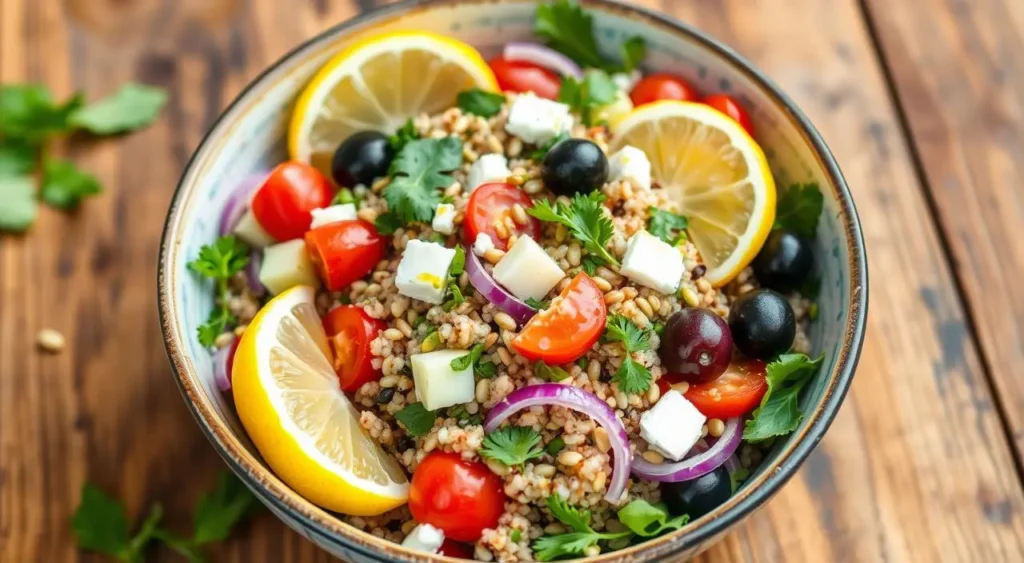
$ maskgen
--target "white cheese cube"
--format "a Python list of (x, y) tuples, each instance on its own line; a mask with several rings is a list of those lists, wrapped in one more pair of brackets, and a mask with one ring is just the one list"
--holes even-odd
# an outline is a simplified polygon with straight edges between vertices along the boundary
[(702, 428), (707, 418), (677, 390), (670, 390), (649, 410), (643, 413), (640, 421), (641, 437), (648, 442), (650, 448), (675, 461), (681, 461), (701, 437)]
[(432, 304), (442, 304), (449, 267), (456, 253), (455, 249), (450, 249), (436, 243), (422, 241), (413, 239), (407, 244), (396, 273), (396, 285), (400, 294)]
[(426, 523), (421, 523), (416, 526), (402, 542), (402, 546), (415, 550), (433, 554), (437, 553), (444, 541), (445, 537), (443, 531)]
[(471, 166), (466, 187), (468, 192), (471, 192), (483, 184), (494, 182), (504, 182), (512, 174), (508, 166), (508, 161), (504, 155), (496, 153), (484, 154)]
[(519, 299), (524, 300), (531, 298), (540, 300), (563, 279), (564, 273), (557, 263), (529, 236), (523, 235), (518, 238), (515, 243), (494, 267), (493, 278)]
[(509, 116), (505, 127), (506, 131), (531, 144), (542, 144), (571, 129), (573, 122), (569, 106), (551, 100), (540, 98), (532, 94), (521, 94), (513, 103), (509, 111)]
[(642, 76), (641, 72), (637, 69), (634, 69), (628, 73), (615, 73), (610, 76), (612, 81), (620, 91), (628, 92), (632, 90), (635, 85), (641, 80)]
[(278, 294), (294, 286), (300, 285), (319, 286), (319, 280), (316, 270), (308, 254), (304, 240), (299, 239), (273, 245), (264, 249), (263, 260), (259, 274), (260, 282), (273, 294)]
[(415, 385), (416, 396), (426, 409), (432, 411), (473, 401), (475, 397), (475, 383), (472, 365), (456, 372), (451, 366), (451, 361), (471, 353), (466, 350), (440, 350), (432, 352), (417, 354), (410, 356), (411, 367)]
[(490, 236), (482, 232), (477, 235), (473, 245), (473, 253), (478, 256), (482, 256), (489, 250), (496, 248), (494, 243)]
[(357, 220), (357, 213), (354, 203), (343, 204), (335, 205), (324, 208), (315, 209), (311, 211), (312, 219), (310, 229), (314, 229), (329, 224), (349, 220)]
[(455, 229), (454, 223), (455, 211), (455, 207), (451, 204), (442, 203), (437, 206), (431, 225), (434, 231), (447, 235), (453, 234)]
[(240, 239), (251, 247), (258, 249), (266, 247), (273, 244), (277, 241), (268, 233), (262, 227), (257, 221), (251, 210), (248, 210), (239, 221), (234, 230), (234, 234)]
[(666, 295), (674, 293), (679, 287), (684, 270), (683, 257), (677, 249), (644, 230), (636, 232), (630, 239), (622, 263), (620, 273), (636, 283), (648, 287)]
[(651, 164), (646, 155), (643, 151), (635, 147), (627, 145), (612, 155), (609, 159), (609, 181), (628, 181), (635, 187), (650, 189), (651, 185)]

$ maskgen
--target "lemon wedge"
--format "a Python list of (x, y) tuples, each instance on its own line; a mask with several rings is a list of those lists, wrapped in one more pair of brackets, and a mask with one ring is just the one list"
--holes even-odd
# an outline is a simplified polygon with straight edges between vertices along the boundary
[(644, 151), (651, 161), (652, 174), (689, 219), (688, 234), (700, 253), (708, 269), (704, 277), (715, 287), (723, 286), (737, 276), (756, 256), (771, 230), (775, 218), (776, 190), (772, 175), (762, 150), (738, 123), (709, 106), (692, 102), (662, 101), (636, 108), (617, 125), (612, 150), (631, 145)]
[(364, 432), (359, 423), (359, 414), (342, 391), (331, 362), (327, 338), (314, 305), (315, 292), (312, 287), (298, 286), (279, 295), (265, 305), (247, 328), (237, 349), (232, 372), (233, 393), (238, 414), (252, 441), (275, 473), (299, 493), (314, 503), (333, 511), (360, 516), (376, 515), (404, 504), (408, 497), (408, 480), (401, 466)]
[(459, 92), (473, 88), (496, 91), (498, 87), (494, 74), (479, 53), (469, 45), (451, 38), (427, 32), (402, 31), (370, 36), (346, 48), (323, 66), (299, 96), (290, 124), (288, 137), (290, 158), (322, 167), (340, 143), (355, 131), (372, 130), (392, 134), (410, 118), (425, 112), (434, 113), (454, 106)]

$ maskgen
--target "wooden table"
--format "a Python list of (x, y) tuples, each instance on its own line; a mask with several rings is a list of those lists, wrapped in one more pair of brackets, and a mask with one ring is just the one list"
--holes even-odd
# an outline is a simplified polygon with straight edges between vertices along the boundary
[[(855, 195), (869, 249), (871, 277), (869, 330), (853, 390), (825, 440), (780, 495), (701, 559), (705, 561), (856, 561), (861, 562), (1024, 561), (1024, 290), (1024, 2), (987, 0), (650, 0), (643, 3), (670, 12), (731, 44), (775, 79), (807, 112), (837, 155)], [(44, 82), (61, 95), (80, 88), (97, 97), (132, 79), (168, 87), (173, 96), (158, 124), (124, 140), (78, 150), (71, 156), (100, 177), (107, 190), (70, 217), (45, 210), (29, 236), (0, 238), (0, 562), (100, 561), (76, 552), (67, 523), (84, 480), (89, 479), (126, 500), (132, 515), (157, 500), (166, 506), (169, 523), (185, 527), (198, 494), (210, 487), (222, 464), (185, 409), (169, 371), (156, 318), (155, 267), (163, 217), (180, 170), (219, 110), (260, 70), (303, 39), (375, 5), (372, 0), (0, 0), (0, 80)], [(214, 552), (213, 561), (263, 563), (328, 562), (326, 555), (265, 513)], [(65, 334), (69, 346), (60, 356), (37, 353), (34, 335), (47, 326)], [(151, 560), (177, 561), (163, 552)]]

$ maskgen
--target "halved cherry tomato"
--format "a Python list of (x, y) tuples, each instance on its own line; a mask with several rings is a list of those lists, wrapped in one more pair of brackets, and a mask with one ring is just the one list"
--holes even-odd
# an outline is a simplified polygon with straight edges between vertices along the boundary
[(380, 378), (381, 372), (373, 367), (370, 346), (371, 341), (387, 328), (387, 324), (380, 320), (374, 319), (367, 314), (362, 307), (350, 305), (341, 305), (329, 311), (323, 319), (323, 325), (332, 353), (334, 367), (344, 391), (354, 392), (365, 383)]
[(474, 542), (479, 539), (484, 529), (495, 528), (504, 509), (505, 496), (501, 479), (482, 463), (463, 460), (460, 454), (437, 452), (429, 455), (422, 460), (413, 474), (408, 503), (412, 515), (416, 521), (429, 524), (443, 531), (446, 537), (463, 542)]
[(528, 235), (536, 241), (541, 233), (541, 223), (536, 219), (529, 216), (527, 224), (522, 225), (514, 220), (511, 221), (514, 226), (513, 230), (503, 229), (504, 236), (499, 236), (494, 224), (512, 216), (514, 205), (518, 204), (525, 209), (532, 208), (533, 202), (529, 196), (512, 184), (502, 183), (488, 183), (480, 186), (473, 191), (466, 206), (463, 230), (466, 242), (472, 245), (479, 233), (485, 233), (491, 238), (497, 249), (506, 250), (506, 242), (511, 234)]
[(329, 206), (333, 196), (333, 190), (327, 178), (315, 168), (299, 162), (289, 161), (278, 165), (255, 194), (251, 204), (251, 209), (257, 221), (264, 230), (280, 242), (302, 237), (309, 228), (312, 220), (311, 210)]
[(699, 96), (696, 90), (681, 78), (668, 74), (658, 74), (646, 75), (634, 86), (630, 93), (631, 100), (636, 107), (653, 102), (663, 100), (697, 101)]
[(368, 274), (381, 259), (383, 255), (382, 239), (374, 226), (362, 220), (348, 220), (325, 225), (307, 232), (305, 238), (307, 250), (327, 289), (331, 291), (338, 291)]
[(521, 332), (511, 342), (516, 352), (532, 361), (542, 360), (551, 366), (573, 362), (587, 352), (604, 331), (607, 313), (603, 293), (586, 273), (580, 272), (552, 302), (550, 306), (530, 319)]
[(449, 539), (445, 539), (438, 552), (441, 555), (454, 558), (473, 560), (473, 551), (471, 547), (466, 544), (453, 541)]
[(555, 73), (548, 69), (530, 62), (520, 61), (510, 61), (502, 56), (498, 56), (491, 60), (489, 64), (496, 77), (499, 86), (503, 91), (518, 92), (526, 92), (531, 91), (540, 97), (556, 100), (561, 86), (561, 80)]
[(753, 136), (754, 132), (751, 118), (748, 112), (733, 98), (727, 95), (721, 94), (716, 94), (705, 97), (701, 102), (714, 108), (730, 117), (736, 121), (746, 130), (749, 135)]
[(721, 376), (710, 382), (690, 385), (684, 396), (706, 417), (724, 419), (744, 415), (758, 407), (767, 390), (766, 371), (766, 363), (757, 359), (732, 363)]

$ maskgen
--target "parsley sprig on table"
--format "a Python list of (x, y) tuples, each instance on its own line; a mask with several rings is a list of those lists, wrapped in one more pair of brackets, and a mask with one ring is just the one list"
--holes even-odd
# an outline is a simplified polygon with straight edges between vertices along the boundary
[(76, 94), (63, 103), (56, 102), (46, 86), (35, 84), (0, 85), (0, 202), (0, 231), (20, 232), (29, 228), (37, 218), (39, 198), (53, 208), (66, 210), (75, 208), (84, 198), (101, 192), (101, 185), (94, 176), (77, 168), (72, 162), (60, 160), (50, 156), (52, 141), (80, 130), (96, 135), (112, 135), (142, 128), (154, 120), (166, 101), (166, 94), (160, 89), (128, 83), (112, 96), (88, 105), (81, 94)]
[(232, 235), (220, 237), (213, 243), (202, 247), (197, 258), (188, 264), (189, 268), (195, 272), (214, 281), (217, 289), (214, 308), (207, 322), (199, 327), (198, 336), (200, 343), (207, 347), (213, 346), (217, 337), (237, 321), (227, 306), (230, 279), (247, 265), (249, 260), (249, 251), (245, 244)]
[(823, 197), (817, 183), (812, 182), (803, 184), (794, 184), (781, 193), (777, 203), (776, 216), (773, 229), (788, 229), (805, 238), (813, 239), (816, 231), (818, 222), (823, 209)]
[(194, 516), (192, 536), (180, 537), (160, 525), (164, 510), (160, 504), (153, 505), (144, 521), (133, 536), (122, 504), (91, 484), (84, 485), (79, 506), (72, 518), (71, 526), (81, 549), (105, 554), (125, 563), (139, 563), (148, 544), (155, 539), (182, 555), (191, 563), (200, 563), (206, 560), (201, 549), (208, 544), (226, 539), (234, 527), (238, 524), (258, 506), (254, 497), (242, 483), (226, 472), (221, 477), (215, 490), (200, 499)]
[(633, 353), (648, 350), (650, 346), (650, 331), (642, 329), (622, 315), (612, 315), (607, 320), (605, 336), (606, 341), (617, 341), (622, 343), (626, 353), (621, 365), (612, 378), (622, 393), (631, 394), (646, 392), (650, 386), (652, 375), (648, 369), (632, 357)]
[(593, 18), (576, 3), (568, 0), (558, 0), (554, 2), (540, 4), (535, 12), (534, 33), (543, 39), (547, 45), (571, 58), (582, 67), (601, 69), (609, 72), (630, 71), (642, 61), (646, 53), (646, 47), (642, 37), (635, 36), (627, 40), (622, 47), (622, 63), (609, 62), (600, 53), (594, 29)]
[(688, 227), (688, 221), (687, 217), (653, 207), (649, 207), (650, 219), (648, 226), (648, 232), (654, 236), (674, 246), (681, 240), (685, 240), (685, 234), (684, 230)]
[(509, 467), (522, 465), (529, 460), (541, 457), (544, 453), (544, 448), (540, 446), (542, 438), (540, 434), (531, 427), (507, 426), (496, 430), (486, 435), (480, 450), (480, 456), (497, 461)]
[(588, 194), (576, 194), (569, 205), (558, 203), (552, 205), (548, 200), (536, 199), (534, 206), (527, 211), (530, 215), (542, 221), (559, 223), (565, 226), (573, 236), (583, 244), (589, 255), (605, 264), (619, 266), (618, 262), (605, 247), (611, 240), (614, 230), (611, 220), (604, 213), (603, 202), (604, 196), (598, 192), (592, 192)]
[(419, 139), (408, 141), (396, 156), (391, 165), (392, 181), (383, 189), (383, 196), (388, 204), (390, 220), (402, 224), (414, 222), (429, 222), (440, 199), (439, 190), (450, 185), (453, 181), (449, 173), (459, 168), (462, 162), (462, 141), (456, 137), (446, 137), (439, 139)]
[(823, 360), (823, 356), (813, 360), (803, 354), (782, 354), (766, 366), (766, 378), (768, 389), (759, 406), (746, 423), (743, 435), (744, 440), (755, 442), (789, 434), (795, 430), (804, 416), (798, 405), (799, 394), (813, 376)]

